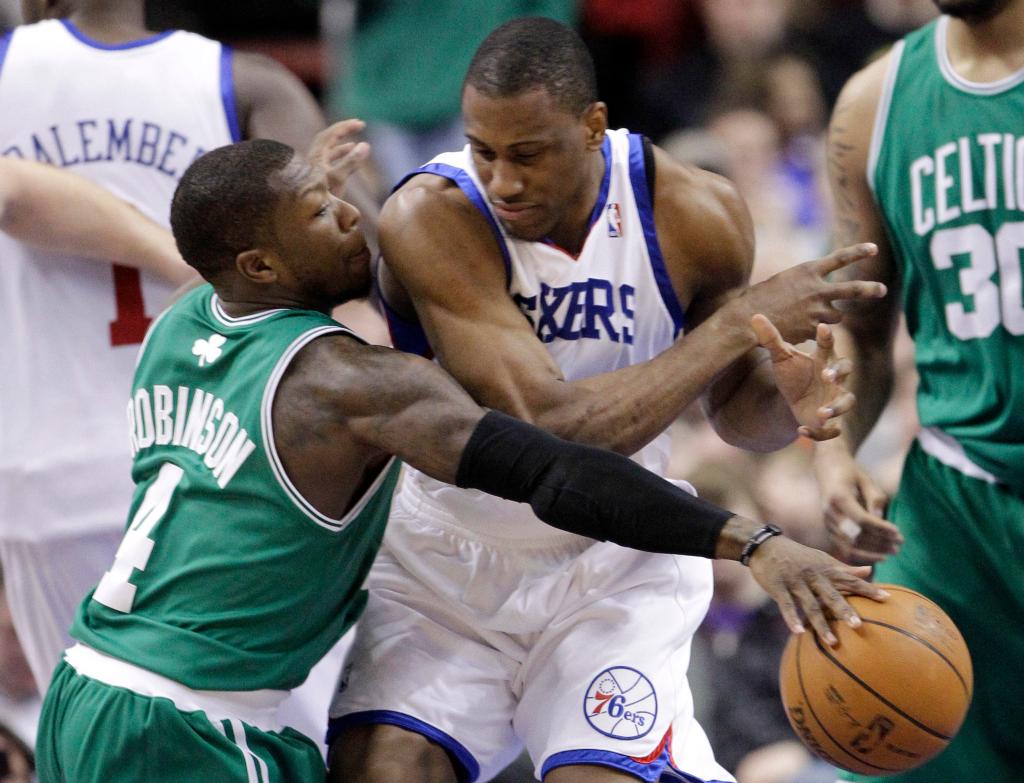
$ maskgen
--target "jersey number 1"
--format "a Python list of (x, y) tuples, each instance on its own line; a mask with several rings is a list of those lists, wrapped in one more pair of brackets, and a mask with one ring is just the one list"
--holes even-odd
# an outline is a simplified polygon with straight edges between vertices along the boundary
[(117, 551), (113, 565), (102, 577), (93, 594), (93, 599), (114, 610), (126, 613), (131, 611), (137, 587), (129, 581), (135, 571), (144, 571), (156, 541), (149, 536), (168, 510), (173, 494), (183, 476), (183, 469), (172, 463), (164, 463), (156, 479), (149, 487)]
[(115, 293), (116, 311), (116, 320), (109, 323), (111, 346), (118, 346), (142, 343), (149, 325), (152, 319), (146, 315), (143, 298), (140, 270), (119, 265), (112, 266)]

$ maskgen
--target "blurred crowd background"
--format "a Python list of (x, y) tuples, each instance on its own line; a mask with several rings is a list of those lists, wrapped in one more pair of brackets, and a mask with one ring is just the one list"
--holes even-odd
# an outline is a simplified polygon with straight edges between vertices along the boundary
[[(830, 207), (825, 172), (824, 137), (831, 107), (845, 80), (898, 38), (936, 15), (931, 0), (322, 0), (150, 0), (146, 14), (152, 29), (185, 28), (279, 59), (308, 85), (333, 119), (355, 116), (367, 121), (366, 137), (375, 149), (366, 182), (380, 200), (400, 176), (437, 153), (463, 146), (459, 109), (460, 81), (476, 45), (498, 24), (518, 15), (547, 15), (577, 26), (595, 57), (601, 98), (609, 104), (611, 124), (647, 134), (676, 158), (728, 176), (743, 195), (753, 216), (757, 243), (755, 281), (830, 251)], [(792, 735), (779, 703), (776, 679), (778, 661), (787, 633), (774, 607), (741, 566), (716, 561), (717, 596), (694, 648), (690, 674), (699, 716), (722, 763), (737, 773), (740, 783), (831, 783), (835, 775), (812, 762)], [(703, 496), (743, 514), (771, 519), (803, 542), (826, 547), (809, 443), (800, 441), (771, 455), (754, 455), (722, 444), (694, 407), (675, 426), (673, 475), (691, 481)], [(912, 347), (904, 332), (897, 344), (898, 384), (892, 403), (860, 455), (886, 489), (894, 491), (902, 458), (916, 430)], [(0, 736), (0, 745), (23, 740), (31, 745), (37, 698), (4, 607), (0, 605), (0, 720), (13, 728), (14, 737)], [(387, 331), (370, 305), (352, 308), (347, 321), (370, 341), (387, 344)], [(18, 0), (0, 0), (0, 31), (19, 23)], [(507, 781), (530, 780), (529, 767), (522, 764), (506, 773)], [(22, 779), (15, 770), (0, 770), (0, 783)]]

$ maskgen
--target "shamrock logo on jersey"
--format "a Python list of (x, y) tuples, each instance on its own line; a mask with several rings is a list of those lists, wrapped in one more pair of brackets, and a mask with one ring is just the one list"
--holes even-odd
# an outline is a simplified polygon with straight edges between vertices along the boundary
[(216, 333), (211, 335), (208, 339), (197, 339), (193, 345), (192, 350), (193, 355), (199, 357), (199, 366), (203, 367), (214, 362), (222, 353), (221, 347), (226, 341), (226, 337)]

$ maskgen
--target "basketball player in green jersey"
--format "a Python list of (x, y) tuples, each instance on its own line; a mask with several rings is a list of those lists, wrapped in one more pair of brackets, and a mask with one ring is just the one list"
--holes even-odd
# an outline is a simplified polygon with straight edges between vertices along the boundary
[[(897, 294), (884, 300), (856, 303), (837, 336), (858, 370), (852, 385), (860, 403), (839, 440), (815, 446), (828, 526), (836, 544), (853, 560), (877, 563), (876, 580), (905, 584), (935, 599), (953, 618), (966, 638), (974, 664), (974, 700), (963, 728), (945, 752), (919, 769), (885, 779), (917, 783), (974, 780), (990, 783), (1017, 783), (1024, 779), (1024, 679), (1019, 674), (1024, 652), (1024, 380), (1024, 305), (1021, 282), (1024, 235), (1024, 0), (935, 0), (944, 17), (910, 35), (848, 82), (836, 106), (829, 138), (830, 177), (837, 208), (837, 244), (869, 240), (879, 244), (880, 254), (859, 264), (858, 274), (884, 281)], [(851, 457), (879, 416), (892, 386), (892, 341), (900, 303), (913, 341), (920, 380), (917, 401), (922, 430), (905, 461), (900, 486), (883, 520), (884, 496)]]
[[(884, 598), (884, 592), (860, 579), (866, 572), (778, 535), (779, 529), (736, 516), (695, 498), (619, 455), (565, 442), (508, 416), (482, 409), (437, 366), (419, 357), (366, 345), (327, 315), (335, 305), (367, 289), (369, 256), (354, 208), (330, 194), (326, 177), (285, 144), (252, 140), (201, 156), (183, 176), (170, 210), (173, 233), (184, 258), (212, 284), (191, 291), (153, 324), (140, 355), (127, 413), (136, 489), (124, 538), (111, 567), (81, 606), (71, 632), (78, 643), (66, 652), (45, 698), (36, 750), (40, 783), (123, 783), (142, 781), (322, 781), (326, 772), (316, 743), (277, 720), (277, 705), (356, 619), (366, 601), (361, 585), (379, 545), (401, 459), (444, 481), (530, 503), (539, 517), (572, 532), (639, 548), (745, 561), (797, 631), (803, 618), (828, 639), (827, 613), (860, 624), (843, 593)], [(839, 367), (825, 341), (803, 372), (814, 410), (846, 392), (823, 377)], [(795, 356), (775, 330), (758, 332), (780, 367)], [(823, 282), (817, 298), (835, 297), (835, 288)]]

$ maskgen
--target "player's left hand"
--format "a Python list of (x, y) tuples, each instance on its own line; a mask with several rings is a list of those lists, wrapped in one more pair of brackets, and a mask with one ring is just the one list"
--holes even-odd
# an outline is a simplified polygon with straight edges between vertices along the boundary
[(355, 141), (351, 138), (365, 129), (365, 123), (361, 120), (353, 118), (339, 121), (327, 127), (316, 135), (307, 154), (308, 159), (312, 165), (322, 168), (328, 176), (328, 186), (332, 194), (340, 198), (343, 194), (345, 186), (350, 176), (369, 158), (370, 146), (367, 142)]
[(778, 330), (766, 316), (759, 314), (752, 316), (751, 324), (760, 345), (769, 352), (776, 385), (789, 407), (799, 426), (798, 433), (818, 442), (836, 437), (842, 432), (838, 417), (852, 409), (856, 397), (842, 385), (852, 370), (851, 360), (835, 357), (833, 333), (827, 324), (818, 324), (816, 334), (816, 347), (812, 356), (803, 352), (784, 340)]
[(870, 577), (870, 566), (851, 566), (844, 564), (822, 551), (803, 545), (784, 536), (776, 536), (763, 543), (751, 556), (749, 564), (751, 573), (762, 588), (778, 603), (782, 616), (792, 632), (801, 633), (805, 630), (803, 617), (821, 639), (831, 647), (839, 643), (828, 621), (835, 618), (856, 629), (862, 623), (855, 610), (846, 600), (845, 595), (858, 595), (881, 601), (888, 597), (888, 593), (866, 580)]

